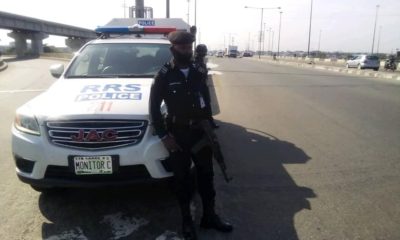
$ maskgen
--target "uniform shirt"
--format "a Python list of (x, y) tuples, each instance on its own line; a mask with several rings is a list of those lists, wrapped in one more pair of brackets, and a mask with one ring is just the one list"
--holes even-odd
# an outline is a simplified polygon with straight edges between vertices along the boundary
[(204, 73), (201, 73), (195, 64), (190, 64), (187, 78), (185, 75), (172, 61), (165, 64), (155, 77), (150, 94), (150, 111), (152, 122), (157, 134), (160, 138), (164, 137), (167, 133), (160, 107), (163, 100), (168, 108), (168, 116), (184, 121), (191, 119), (204, 119), (209, 118), (206, 103), (204, 98), (206, 86), (203, 80)]

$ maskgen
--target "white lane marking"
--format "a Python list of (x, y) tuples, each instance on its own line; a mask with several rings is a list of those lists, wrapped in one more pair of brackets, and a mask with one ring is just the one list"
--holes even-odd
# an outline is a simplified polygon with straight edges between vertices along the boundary
[(217, 71), (212, 71), (214, 70), (207, 72), (211, 75), (221, 75), (224, 73)]
[(215, 68), (219, 66), (218, 64), (215, 64), (211, 62), (208, 62), (207, 65), (207, 67), (213, 69), (211, 68)]
[(67, 231), (65, 231), (58, 235), (55, 235), (45, 239), (46, 240), (68, 240), (72, 239), (77, 240), (88, 240), (88, 238), (84, 235), (82, 230), (80, 227), (76, 227), (75, 229)]
[(166, 230), (168, 231), (165, 231), (162, 235), (158, 236), (155, 240), (181, 240), (183, 239), (179, 237), (177, 233), (173, 232)]
[(45, 89), (28, 89), (24, 90), (0, 90), (0, 93), (13, 93), (28, 92), (42, 92), (47, 90)]
[(108, 223), (110, 224), (112, 228), (112, 232), (114, 236), (110, 239), (115, 239), (115, 240), (120, 238), (125, 237), (131, 234), (142, 226), (146, 225), (150, 222), (142, 218), (137, 218), (124, 216), (121, 212), (118, 212), (118, 213), (105, 216), (104, 217), (102, 221), (99, 223)]

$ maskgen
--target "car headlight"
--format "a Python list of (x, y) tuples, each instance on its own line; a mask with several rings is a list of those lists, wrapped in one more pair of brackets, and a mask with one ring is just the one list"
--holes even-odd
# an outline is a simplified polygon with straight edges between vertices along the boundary
[(38, 122), (34, 116), (25, 115), (23, 114), (17, 113), (15, 118), (14, 123), (15, 128), (22, 132), (35, 135), (40, 135), (40, 131)]

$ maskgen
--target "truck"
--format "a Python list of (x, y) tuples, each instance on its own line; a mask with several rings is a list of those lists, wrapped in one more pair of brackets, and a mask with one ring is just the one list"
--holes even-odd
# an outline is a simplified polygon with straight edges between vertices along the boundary
[(230, 58), (234, 58), (238, 57), (239, 52), (238, 51), (238, 47), (233, 45), (229, 45), (227, 49), (227, 53), (226, 55)]

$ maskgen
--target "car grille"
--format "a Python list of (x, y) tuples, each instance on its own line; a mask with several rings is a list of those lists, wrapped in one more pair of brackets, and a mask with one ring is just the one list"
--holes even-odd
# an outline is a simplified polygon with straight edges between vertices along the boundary
[(72, 121), (52, 121), (46, 122), (47, 131), (51, 143), (60, 146), (72, 148), (91, 150), (100, 150), (138, 144), (142, 139), (145, 133), (148, 123), (147, 121), (141, 120), (76, 120)]

